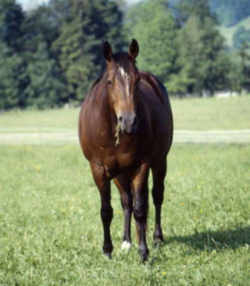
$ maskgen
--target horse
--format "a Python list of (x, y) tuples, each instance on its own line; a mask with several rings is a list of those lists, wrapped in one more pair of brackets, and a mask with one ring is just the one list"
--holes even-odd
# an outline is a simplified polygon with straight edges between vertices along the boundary
[(111, 45), (107, 41), (103, 43), (103, 55), (105, 59), (105, 70), (102, 75), (92, 86), (81, 107), (79, 118), (79, 140), (83, 153), (89, 162), (95, 183), (99, 190), (101, 205), (100, 213), (102, 221), (104, 237), (103, 252), (110, 259), (113, 248), (110, 231), (110, 227), (113, 216), (113, 210), (111, 204), (111, 193), (110, 184), (112, 179), (119, 190), (124, 216), (124, 230), (122, 248), (128, 250), (131, 246), (131, 216), (133, 213), (136, 224), (136, 231), (139, 247), (139, 253), (142, 261), (146, 261), (149, 254), (146, 238), (146, 232), (148, 209), (148, 180), (150, 169), (152, 173), (153, 182), (152, 195), (155, 208), (155, 227), (153, 237), (155, 244), (163, 242), (163, 234), (161, 224), (161, 209), (164, 193), (164, 181), (167, 171), (167, 155), (172, 144), (173, 132), (173, 121), (170, 103), (166, 89), (162, 83), (151, 73), (139, 71), (136, 65), (136, 58), (139, 53), (139, 44), (134, 38), (129, 45), (128, 52), (121, 52), (113, 54)]

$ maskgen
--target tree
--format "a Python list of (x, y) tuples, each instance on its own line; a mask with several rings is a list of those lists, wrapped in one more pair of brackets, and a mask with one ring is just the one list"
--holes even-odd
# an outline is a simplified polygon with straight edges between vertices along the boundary
[(191, 16), (195, 16), (196, 17), (200, 19), (198, 20), (202, 23), (206, 20), (204, 19), (210, 18), (214, 23), (215, 24), (217, 23), (217, 19), (215, 14), (212, 14), (209, 3), (209, 0), (181, 0), (177, 2), (175, 6), (177, 10), (176, 15), (177, 20), (180, 26), (183, 26), (188, 20)]
[(241, 88), (248, 91), (249, 93), (250, 89), (250, 48), (249, 44), (245, 43), (241, 46), (240, 52), (241, 62), (240, 73), (241, 71), (240, 84)]
[(24, 19), (24, 14), (22, 10), (20, 5), (16, 4), (16, 0), (2, 0), (0, 4), (0, 109), (7, 109), (19, 106), (23, 108), (25, 100), (23, 92), (24, 87), (26, 82), (25, 73), (25, 64), (22, 57), (20, 53), (22, 45), (22, 26)]
[(70, 9), (70, 14), (66, 20), (62, 25), (59, 37), (53, 45), (55, 54), (57, 54), (60, 65), (67, 81), (70, 96), (70, 100), (82, 100), (83, 97), (90, 85), (100, 72), (104, 64), (104, 62), (101, 51), (101, 43), (105, 40), (110, 40), (115, 50), (123, 46), (124, 40), (122, 30), (122, 14), (117, 5), (111, 1), (107, 2), (103, 0), (63, 0), (68, 2)]
[(130, 29), (130, 33), (138, 40), (141, 47), (138, 59), (138, 65), (140, 69), (154, 73), (162, 82), (167, 84), (170, 80), (172, 74), (176, 72), (175, 62), (177, 57), (176, 50), (176, 42), (177, 30), (174, 19), (168, 8), (166, 1), (157, 0), (153, 3), (149, 1), (143, 3), (136, 7), (136, 10), (130, 12), (130, 17), (129, 21)]
[(24, 19), (24, 14), (22, 10), (22, 7), (18, 4), (17, 4), (15, 0), (1, 0), (0, 5), (0, 40), (2, 41), (8, 46), (15, 52), (19, 52), (21, 47), (22, 31), (22, 26)]
[(203, 91), (208, 91), (211, 95), (217, 90), (227, 88), (228, 84), (229, 84), (227, 75), (230, 68), (230, 63), (224, 51), (224, 42), (222, 37), (217, 30), (212, 18), (206, 17), (202, 22), (200, 18), (193, 15), (187, 21), (184, 27), (180, 30), (178, 38), (179, 54), (180, 56), (178, 60), (181, 68), (181, 73), (180, 82), (184, 77), (184, 82), (187, 83), (186, 90), (190, 93), (195, 93), (201, 95)]
[(18, 54), (13, 55), (9, 47), (3, 43), (0, 43), (0, 110), (13, 108), (16, 107), (22, 107), (25, 100), (22, 91), (23, 86), (22, 86), (25, 79), (24, 67), (24, 63), (21, 57), (17, 55)]
[(29, 81), (26, 89), (25, 90), (26, 98), (26, 102), (27, 106), (33, 106), (41, 109), (44, 108), (49, 108), (59, 106), (64, 103), (67, 95), (65, 91), (66, 88), (62, 80), (62, 77), (58, 68), (55, 61), (49, 57), (48, 51), (46, 43), (41, 41), (38, 45), (36, 52), (30, 54), (26, 71)]
[(235, 49), (240, 49), (242, 46), (243, 45), (247, 43), (250, 43), (250, 30), (245, 28), (245, 27), (240, 26), (236, 31), (233, 36), (233, 45)]
[[(58, 38), (59, 34), (59, 24), (50, 6), (39, 6), (34, 10), (30, 11), (26, 16), (23, 25), (23, 30), (25, 41), (24, 50), (30, 50), (35, 49), (36, 51), (37, 45), (37, 41), (45, 41), (49, 51), (53, 42)], [(32, 45), (30, 44), (32, 41)]]

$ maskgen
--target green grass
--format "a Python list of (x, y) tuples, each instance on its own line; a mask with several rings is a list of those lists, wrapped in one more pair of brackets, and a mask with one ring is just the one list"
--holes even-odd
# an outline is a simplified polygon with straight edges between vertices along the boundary
[[(195, 130), (242, 129), (250, 129), (250, 96), (242, 96), (223, 99), (207, 98), (176, 99), (171, 100), (174, 117), (175, 129)], [(57, 110), (33, 111), (13, 111), (0, 114), (0, 133), (7, 132), (51, 132), (69, 130), (76, 130), (79, 112), (79, 109), (55, 109)]]
[[(250, 277), (249, 267), (250, 259), (250, 195), (249, 191), (250, 181), (250, 145), (187, 145), (174, 145), (169, 156), (169, 170), (163, 210), (163, 225), (166, 241), (162, 248), (152, 248), (153, 220), (153, 208), (151, 198), (148, 229), (148, 242), (151, 250), (149, 260), (145, 265), (140, 264), (136, 246), (127, 254), (120, 252), (123, 218), (117, 190), (113, 187), (112, 202), (114, 209), (114, 219), (112, 223), (112, 234), (114, 246), (113, 258), (110, 262), (101, 254), (102, 238), (102, 229), (99, 214), (100, 205), (98, 192), (93, 182), (87, 162), (83, 158), (78, 146), (1, 146), (0, 151), (1, 162), (0, 167), (0, 285), (165, 285), (249, 285)], [(135, 246), (134, 224), (133, 221), (133, 236)]]
[(25, 131), (32, 132), (44, 131), (45, 132), (58, 130), (73, 129), (77, 129), (77, 122), (79, 113), (79, 109), (51, 109), (49, 110), (41, 110), (43, 111), (35, 110), (30, 110), (22, 111), (18, 110), (6, 112), (0, 114), (0, 132), (21, 132)]
[(190, 130), (227, 130), (250, 129), (250, 96), (242, 96), (240, 97), (234, 97), (221, 99), (215, 98), (196, 98), (180, 100), (176, 99), (171, 101), (174, 117), (174, 125), (175, 129)]

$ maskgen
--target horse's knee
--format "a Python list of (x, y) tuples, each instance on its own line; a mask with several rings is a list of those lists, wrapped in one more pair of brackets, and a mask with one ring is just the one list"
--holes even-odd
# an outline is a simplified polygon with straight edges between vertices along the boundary
[(148, 206), (147, 202), (144, 200), (139, 200), (137, 199), (134, 204), (133, 210), (135, 219), (140, 222), (142, 222), (146, 221), (147, 216)]
[(124, 210), (128, 210), (131, 211), (133, 206), (132, 205), (132, 199), (127, 199), (125, 200), (121, 200), (121, 203)]
[(108, 207), (104, 208), (102, 206), (101, 211), (101, 217), (104, 222), (110, 222), (112, 220), (113, 216), (113, 211), (112, 207)]

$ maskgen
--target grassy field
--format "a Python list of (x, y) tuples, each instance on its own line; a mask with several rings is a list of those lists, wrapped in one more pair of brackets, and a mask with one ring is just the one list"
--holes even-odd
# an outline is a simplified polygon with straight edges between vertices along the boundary
[[(163, 227), (165, 235), (165, 243), (159, 248), (152, 248), (154, 211), (151, 198), (148, 229), (148, 239), (150, 250), (149, 261), (144, 265), (140, 263), (135, 238), (134, 221), (132, 226), (134, 243), (128, 255), (120, 250), (122, 234), (123, 216), (117, 191), (113, 186), (112, 203), (114, 210), (114, 219), (112, 223), (112, 234), (114, 246), (113, 260), (109, 261), (101, 254), (102, 240), (102, 229), (100, 217), (100, 200), (87, 163), (83, 158), (78, 145), (65, 144), (57, 146), (44, 144), (45, 145), (0, 145), (0, 286), (13, 285), (28, 285), (32, 286), (51, 285), (209, 285), (249, 285), (250, 241), (250, 144), (220, 144), (177, 144), (172, 148), (169, 158), (169, 169), (163, 213)], [(250, 129), (250, 97), (244, 96), (225, 99), (210, 98), (206, 99), (172, 100), (176, 130), (233, 130)], [(60, 109), (43, 111), (13, 111), (0, 114), (0, 136), (6, 133), (23, 133), (76, 131), (79, 109)]]
[[(182, 100), (178, 99), (173, 99), (171, 100), (174, 117), (175, 129), (194, 130), (219, 130), (242, 129), (250, 129), (250, 96), (242, 96), (223, 99), (211, 98), (195, 98)], [(79, 109), (59, 109), (57, 110), (35, 111), (13, 111), (0, 114), (0, 134), (4, 132), (52, 132), (68, 130), (76, 130), (79, 111)]]
[[(114, 247), (113, 259), (109, 261), (101, 254), (102, 238), (102, 229), (99, 214), (100, 203), (98, 193), (91, 177), (87, 162), (83, 159), (79, 147), (74, 145), (56, 146), (0, 146), (0, 169), (0, 285), (165, 285), (249, 285), (250, 277), (249, 267), (250, 261), (250, 145), (178, 145), (174, 146), (169, 157), (169, 170), (163, 212), (163, 226), (166, 240), (161, 248), (152, 248), (153, 220), (153, 209), (151, 200), (148, 230), (148, 240), (151, 252), (148, 262), (144, 265), (140, 263), (135, 240), (134, 246), (128, 254), (121, 252), (122, 223), (123, 217), (117, 190), (112, 191), (112, 202), (114, 209), (114, 219), (112, 225), (112, 232)], [(133, 222), (133, 239), (135, 237)]]

